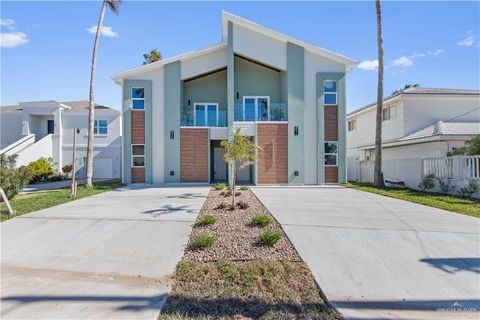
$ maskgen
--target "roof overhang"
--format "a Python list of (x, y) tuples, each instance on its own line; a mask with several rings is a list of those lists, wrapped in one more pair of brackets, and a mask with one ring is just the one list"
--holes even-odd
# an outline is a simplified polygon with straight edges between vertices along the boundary
[[(435, 136), (414, 139), (404, 140), (399, 140), (388, 142), (382, 143), (382, 148), (387, 148), (407, 145), (411, 145), (425, 143), (443, 141), (465, 141), (475, 136), (476, 135), (439, 135)], [(360, 146), (356, 148), (362, 150), (366, 150), (375, 148), (375, 144), (369, 144), (367, 145)]]

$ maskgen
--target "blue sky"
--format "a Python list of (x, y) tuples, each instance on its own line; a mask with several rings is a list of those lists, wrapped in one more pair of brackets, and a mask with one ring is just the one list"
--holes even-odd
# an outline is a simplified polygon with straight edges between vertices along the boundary
[[(108, 11), (104, 22), (108, 34), (101, 38), (97, 71), (96, 102), (117, 108), (121, 105), (120, 88), (112, 82), (109, 75), (140, 65), (142, 61), (142, 54), (157, 47), (165, 58), (221, 42), (221, 11), (225, 10), (268, 27), (358, 60), (362, 65), (348, 74), (347, 93), (348, 111), (354, 110), (376, 99), (376, 30), (374, 1), (348, 2), (156, 2), (124, 1), (118, 16)], [(97, 2), (15, 2), (1, 1), (1, 105), (15, 104), (21, 101), (47, 100), (51, 99), (59, 101), (88, 99), (91, 52), (95, 36), (87, 30), (96, 24), (101, 4)], [(424, 87), (479, 88), (480, 53), (479, 38), (480, 2), (447, 2), (443, 1), (415, 2), (383, 2), (383, 23), (385, 59), (385, 95), (409, 83), (418, 83)]]

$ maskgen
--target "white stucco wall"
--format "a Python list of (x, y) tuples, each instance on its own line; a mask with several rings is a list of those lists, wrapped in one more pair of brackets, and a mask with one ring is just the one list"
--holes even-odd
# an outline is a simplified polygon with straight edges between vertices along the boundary
[(152, 175), (153, 183), (164, 183), (165, 179), (164, 169), (165, 165), (164, 156), (164, 71), (163, 67), (152, 71), (132, 78), (130, 79), (145, 80), (151, 80), (152, 82), (152, 139)]
[(235, 52), (239, 54), (261, 62), (273, 66), (282, 70), (286, 70), (286, 43), (264, 35), (234, 24), (233, 29), (233, 37), (234, 41), (233, 46)]
[(447, 155), (447, 152), (452, 151), (452, 147), (458, 148), (464, 146), (464, 141), (437, 141), (435, 142), (413, 144), (401, 146), (385, 148), (383, 149), (383, 153), (382, 155), (384, 160), (399, 159), (419, 158), (430, 157), (443, 157)]
[(345, 66), (341, 64), (306, 51), (305, 50), (304, 60), (305, 66), (304, 77), (305, 110), (304, 114), (305, 138), (305, 152), (304, 164), (305, 178), (305, 184), (317, 184), (317, 105), (317, 91), (316, 76), (317, 72), (345, 72)]
[(17, 111), (6, 111), (0, 109), (0, 149), (1, 149), (13, 143), (22, 137), (22, 116), (21, 112)]

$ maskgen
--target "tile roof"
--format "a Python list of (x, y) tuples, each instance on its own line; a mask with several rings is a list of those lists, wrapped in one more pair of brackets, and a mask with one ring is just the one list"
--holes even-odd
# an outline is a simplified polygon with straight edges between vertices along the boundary
[[(71, 110), (79, 110), (88, 109), (89, 100), (80, 100), (78, 101), (74, 101), (58, 102), (60, 103), (67, 106), (71, 108)], [(11, 105), (9, 106), (1, 106), (0, 109), (3, 110), (22, 110), (22, 107), (19, 105)], [(95, 107), (96, 110), (101, 109), (107, 109), (116, 110), (112, 108), (107, 106), (96, 104)], [(53, 102), (51, 101), (45, 101), (48, 102)], [(43, 101), (38, 101), (41, 102)]]
[(480, 122), (445, 122), (439, 121), (434, 124), (419, 130), (408, 135), (398, 140), (399, 141), (403, 141), (415, 139), (426, 138), (435, 136), (456, 135), (475, 135), (480, 134)]

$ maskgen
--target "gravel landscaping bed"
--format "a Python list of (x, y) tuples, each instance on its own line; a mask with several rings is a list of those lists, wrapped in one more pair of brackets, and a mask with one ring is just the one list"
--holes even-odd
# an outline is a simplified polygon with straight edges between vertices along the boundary
[[(250, 190), (240, 191), (240, 195), (236, 199), (236, 203), (243, 202), (248, 203), (248, 208), (231, 210), (227, 207), (231, 204), (231, 197), (222, 195), (222, 191), (211, 190), (197, 218), (197, 222), (203, 215), (210, 215), (214, 216), (218, 219), (214, 224), (206, 226), (201, 226), (195, 225), (190, 236), (189, 243), (184, 254), (183, 261), (194, 261), (203, 262), (223, 260), (276, 260), (301, 261), (300, 257), (279, 224), (269, 212)], [(196, 248), (192, 243), (193, 239), (201, 235), (213, 235), (217, 238), (212, 246), (201, 250)], [(268, 230), (272, 230), (277, 232), (282, 235), (281, 239), (273, 246), (264, 245), (260, 240), (260, 234)], [(261, 228), (252, 224), (252, 218), (257, 215), (265, 215), (272, 218), (272, 223), (264, 228)], [(216, 209), (221, 203), (225, 204), (227, 208), (221, 209)]]

